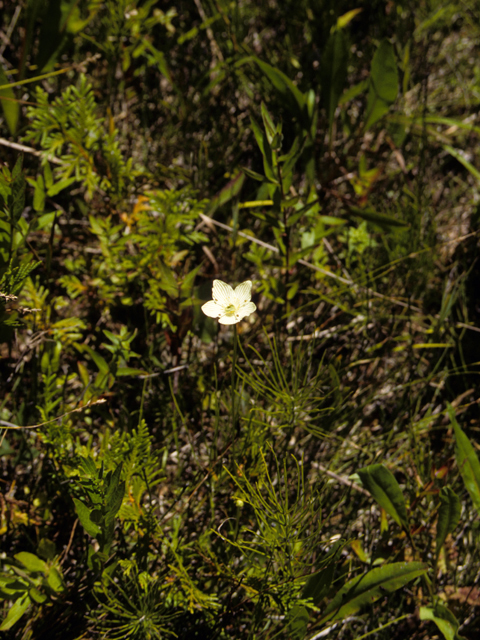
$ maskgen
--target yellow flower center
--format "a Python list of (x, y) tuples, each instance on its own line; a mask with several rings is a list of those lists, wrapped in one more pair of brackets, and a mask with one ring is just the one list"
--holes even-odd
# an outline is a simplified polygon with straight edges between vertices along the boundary
[(230, 303), (227, 307), (226, 306), (224, 312), (226, 316), (231, 316), (235, 315), (236, 311), (234, 304)]

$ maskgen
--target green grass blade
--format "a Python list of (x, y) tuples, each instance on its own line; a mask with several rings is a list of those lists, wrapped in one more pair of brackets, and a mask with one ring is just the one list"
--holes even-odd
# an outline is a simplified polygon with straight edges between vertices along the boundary
[(478, 513), (480, 514), (480, 463), (477, 455), (467, 436), (460, 427), (456, 419), (454, 410), (452, 406), (448, 404), (448, 412), (454, 430), (456, 443), (456, 460), (466, 488)]

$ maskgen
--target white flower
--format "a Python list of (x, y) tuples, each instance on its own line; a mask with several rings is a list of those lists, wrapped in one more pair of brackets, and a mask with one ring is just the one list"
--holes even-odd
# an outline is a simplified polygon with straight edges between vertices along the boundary
[(229, 285), (219, 280), (213, 280), (212, 297), (214, 299), (206, 303), (202, 307), (202, 311), (209, 317), (214, 318), (218, 318), (219, 323), (226, 325), (231, 324), (235, 324), (251, 314), (256, 310), (256, 305), (251, 300), (251, 293), (252, 283), (249, 279), (237, 286), (235, 290)]

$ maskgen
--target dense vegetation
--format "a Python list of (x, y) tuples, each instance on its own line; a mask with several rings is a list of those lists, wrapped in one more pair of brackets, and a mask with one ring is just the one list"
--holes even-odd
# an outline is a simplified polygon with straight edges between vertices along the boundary
[[(7, 639), (196, 638), (205, 640), (479, 638), (480, 466), (478, 455), (480, 346), (479, 188), (480, 6), (467, 0), (258, 0), (20, 0), (0, 0), (0, 379), (1, 637)], [(250, 279), (256, 311), (236, 324), (223, 325), (201, 313), (216, 278), (234, 286)]]

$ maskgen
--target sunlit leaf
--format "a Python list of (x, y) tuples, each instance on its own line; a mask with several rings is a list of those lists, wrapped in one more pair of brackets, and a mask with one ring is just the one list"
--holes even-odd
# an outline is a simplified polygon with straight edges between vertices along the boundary
[(337, 29), (342, 29), (346, 27), (358, 14), (362, 12), (363, 8), (357, 8), (349, 11), (344, 14), (337, 19)]
[(48, 566), (45, 562), (32, 553), (26, 552), (20, 552), (14, 556), (28, 571), (33, 572), (47, 572)]
[(459, 624), (453, 613), (440, 603), (437, 603), (435, 607), (420, 607), (419, 616), (421, 620), (430, 620), (434, 622), (443, 635), (446, 640), (463, 640), (462, 636), (458, 635)]
[(95, 538), (101, 533), (101, 529), (96, 523), (91, 520), (91, 511), (84, 503), (74, 497), (73, 500), (78, 517), (81, 524), (89, 536)]
[(452, 406), (448, 404), (448, 413), (455, 433), (456, 449), (455, 453), (457, 464), (468, 492), (477, 511), (480, 515), (480, 463), (477, 455), (467, 436), (460, 427), (456, 419), (454, 410)]
[(322, 613), (319, 623), (325, 623), (343, 619), (358, 612), (363, 606), (371, 604), (388, 593), (398, 590), (411, 581), (426, 573), (428, 569), (428, 564), (417, 562), (400, 562), (388, 564), (381, 567), (373, 569), (367, 573), (357, 576), (348, 582), (341, 588)]
[(27, 593), (16, 600), (10, 608), (6, 617), (0, 626), (0, 630), (4, 631), (9, 629), (19, 620), (29, 607), (31, 604), (31, 599)]
[(392, 473), (384, 466), (380, 464), (374, 464), (357, 471), (363, 485), (371, 494), (382, 508), (394, 519), (396, 523), (404, 528), (408, 528), (408, 521), (405, 501), (399, 485)]

